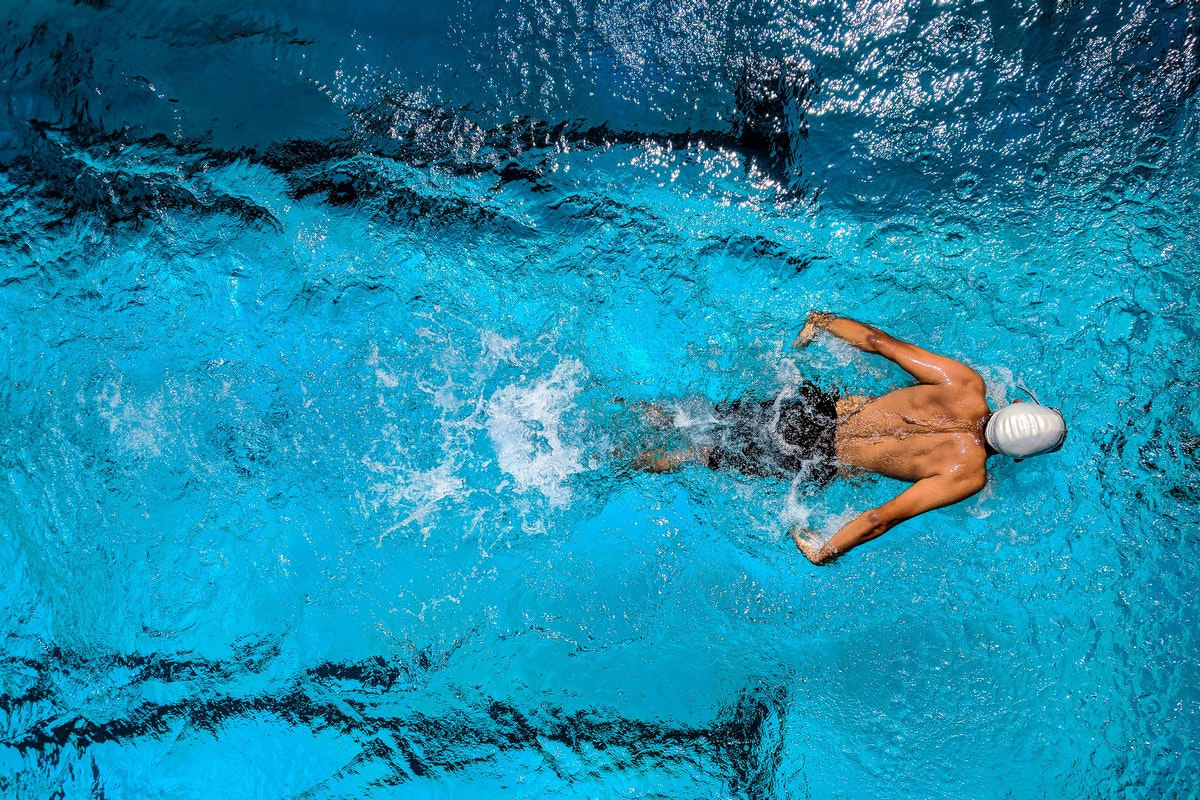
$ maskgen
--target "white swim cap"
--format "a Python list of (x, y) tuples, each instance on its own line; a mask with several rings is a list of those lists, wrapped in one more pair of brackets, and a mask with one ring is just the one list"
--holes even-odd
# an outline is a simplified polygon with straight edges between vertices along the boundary
[(1022, 403), (1018, 402), (1007, 406), (992, 414), (985, 428), (985, 438), (993, 450), (1018, 459), (1053, 451), (1061, 447), (1066, 435), (1066, 426), (1061, 414), (1055, 409), (1035, 403)]

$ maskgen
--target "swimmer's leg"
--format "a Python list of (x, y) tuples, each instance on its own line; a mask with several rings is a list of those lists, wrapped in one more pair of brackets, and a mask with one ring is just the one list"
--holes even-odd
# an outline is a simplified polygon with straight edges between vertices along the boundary
[(652, 473), (664, 473), (673, 471), (691, 463), (707, 464), (710, 458), (712, 447), (698, 446), (686, 449), (669, 451), (661, 449), (643, 452), (633, 460), (633, 467), (639, 470)]
[(652, 426), (658, 428), (666, 428), (671, 427), (674, 423), (674, 415), (659, 403), (640, 402), (634, 405), (634, 407), (640, 415), (643, 421)]

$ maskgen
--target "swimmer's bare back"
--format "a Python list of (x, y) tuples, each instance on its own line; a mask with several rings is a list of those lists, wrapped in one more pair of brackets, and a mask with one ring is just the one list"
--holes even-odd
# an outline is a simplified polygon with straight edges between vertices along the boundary
[(846, 398), (853, 402), (840, 404), (836, 436), (836, 454), (842, 463), (914, 484), (891, 501), (858, 515), (822, 545), (813, 531), (796, 527), (790, 532), (797, 546), (815, 565), (827, 564), (856, 547), (879, 536), (904, 521), (924, 512), (958, 502), (980, 491), (986, 482), (987, 449), (983, 433), (989, 414), (983, 379), (973, 369), (955, 360), (929, 352), (862, 323), (821, 312), (811, 312), (792, 346), (806, 347), (822, 330), (864, 351), (890, 359), (919, 382), (874, 398)]

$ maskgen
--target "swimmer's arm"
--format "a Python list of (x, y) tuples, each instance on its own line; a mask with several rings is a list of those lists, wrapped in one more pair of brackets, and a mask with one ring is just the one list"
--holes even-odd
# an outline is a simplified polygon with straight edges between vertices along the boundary
[(902, 522), (927, 511), (956, 503), (974, 494), (983, 488), (987, 474), (981, 470), (977, 474), (961, 475), (940, 475), (922, 479), (892, 500), (877, 508), (863, 513), (848, 523), (823, 545), (818, 542), (815, 533), (796, 527), (790, 532), (800, 551), (816, 565), (824, 565), (832, 562), (850, 550), (878, 537)]
[(810, 342), (818, 330), (823, 330), (864, 351), (882, 356), (894, 362), (923, 384), (959, 385), (978, 382), (978, 388), (982, 389), (983, 383), (978, 373), (960, 362), (928, 351), (894, 337), (879, 329), (854, 320), (822, 312), (810, 312), (804, 328), (793, 343), (793, 347), (802, 347)]

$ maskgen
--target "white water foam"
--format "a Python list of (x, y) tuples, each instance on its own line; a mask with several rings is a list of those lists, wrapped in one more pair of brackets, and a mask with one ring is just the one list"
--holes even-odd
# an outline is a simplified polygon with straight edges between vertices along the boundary
[(502, 361), (517, 366), (521, 360), (517, 354), (517, 348), (520, 342), (519, 337), (505, 337), (493, 331), (485, 330), (481, 332), (481, 346), (483, 355), (482, 362), (493, 368)]
[(408, 511), (407, 515), (382, 532), (380, 539), (413, 523), (420, 525), (425, 539), (429, 538), (430, 528), (423, 523), (429, 515), (438, 509), (447, 498), (461, 498), (464, 486), (463, 481), (456, 475), (456, 466), (453, 459), (446, 459), (436, 468), (425, 471), (408, 471), (401, 468), (381, 463), (364, 456), (363, 463), (371, 471), (388, 477), (387, 481), (374, 484), (370, 487), (375, 497), (372, 507), (377, 512), (382, 504), (392, 509), (403, 509)]
[(822, 332), (819, 339), (838, 366), (847, 366), (862, 359), (862, 351), (850, 344), (828, 333)]
[(789, 530), (795, 527), (808, 528), (815, 509), (799, 500), (804, 489), (799, 479), (793, 479), (784, 502), (784, 507), (780, 517)]
[(108, 424), (109, 432), (113, 434), (122, 449), (131, 453), (157, 457), (162, 455), (161, 445), (167, 434), (163, 419), (164, 398), (160, 392), (141, 401), (123, 396), (121, 384), (109, 383), (95, 398), (99, 414)]
[(677, 401), (668, 405), (671, 421), (675, 428), (682, 430), (698, 430), (702, 432), (714, 426), (718, 422), (713, 406), (707, 400), (693, 398)]
[(974, 499), (966, 508), (967, 513), (977, 519), (982, 519), (991, 515), (995, 509), (994, 504), (990, 503), (995, 493), (993, 481), (989, 478), (982, 491), (979, 492)]
[(500, 468), (512, 477), (519, 492), (538, 491), (545, 495), (553, 506), (562, 507), (570, 501), (571, 493), (565, 482), (570, 476), (584, 470), (582, 447), (565, 440), (563, 416), (575, 407), (574, 401), (587, 374), (581, 362), (567, 358), (548, 375), (530, 384), (513, 384), (498, 389), (487, 402), (486, 427), (497, 455)]
[(861, 510), (847, 505), (840, 514), (832, 514), (826, 517), (822, 525), (822, 533), (825, 535), (826, 539), (831, 538), (847, 524), (860, 515)]

